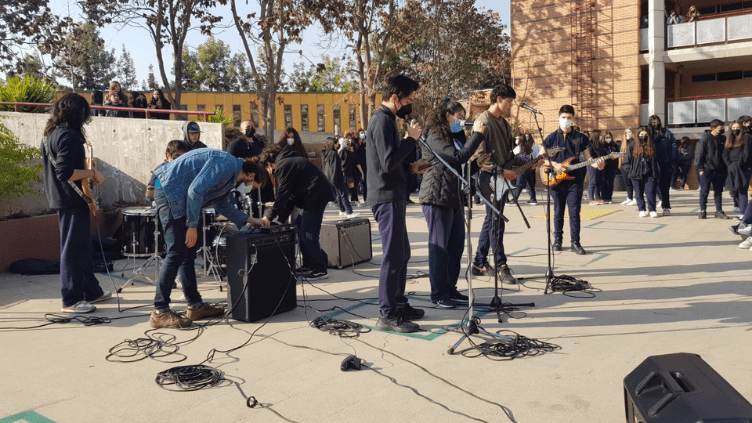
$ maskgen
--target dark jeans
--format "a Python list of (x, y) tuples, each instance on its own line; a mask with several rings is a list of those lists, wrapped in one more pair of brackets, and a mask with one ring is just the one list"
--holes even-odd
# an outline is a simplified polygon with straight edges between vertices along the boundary
[(513, 199), (516, 203), (523, 190), (526, 186), (530, 195), (530, 201), (536, 202), (536, 196), (535, 185), (536, 181), (535, 170), (524, 172), (517, 177), (516, 185), (518, 185), (514, 191)]
[(364, 178), (359, 182), (361, 183), (363, 200), (365, 203), (367, 200), (367, 181), (366, 183), (367, 177), (367, 167), (362, 164), (361, 165), (361, 166), (363, 170)]
[(634, 198), (633, 187), (633, 186), (629, 177), (627, 173), (624, 169), (620, 169), (627, 194), (627, 199), (631, 199), (630, 200)]
[(702, 175), (699, 176), (700, 186), (700, 207), (701, 211), (706, 211), (707, 207), (707, 201), (711, 185), (714, 193), (714, 201), (716, 209), (716, 212), (722, 211), (722, 195), (727, 174), (727, 171), (705, 170)]
[(551, 190), (551, 199), (554, 206), (554, 239), (563, 239), (563, 227), (565, 206), (569, 209), (570, 236), (571, 242), (580, 242), (580, 214), (583, 191), (584, 191), (584, 181), (575, 179), (576, 180), (565, 180)]
[(380, 203), (372, 207), (374, 218), (378, 223), (382, 246), (382, 262), (379, 280), (379, 303), (381, 314), (386, 317), (399, 306), (407, 304), (408, 300), (405, 296), (406, 279), (408, 262), (411, 256), (409, 241), (406, 226), (406, 201)]
[(320, 241), (320, 233), (325, 207), (319, 209), (308, 211), (304, 211), (299, 214), (295, 222), (300, 236), (300, 247), (303, 260), (303, 267), (310, 269), (314, 271), (327, 273), (327, 265), (321, 252)]
[(596, 169), (591, 166), (587, 166), (587, 172), (589, 177), (588, 194), (588, 198), (590, 201), (597, 200), (603, 200), (601, 194), (602, 180), (603, 174), (601, 170)]
[(59, 220), (60, 240), (60, 274), (62, 301), (63, 307), (69, 307), (83, 300), (90, 301), (97, 299), (103, 294), (103, 290), (93, 272), (92, 248), (90, 230), (90, 210), (86, 208), (65, 208), (57, 210)]
[[(494, 220), (494, 214), (490, 207), (485, 205), (486, 215), (479, 235), (478, 244), (474, 261), (474, 265), (479, 266), (487, 262), (487, 256), (492, 245), (494, 253), (495, 259), (494, 265), (497, 267), (507, 263), (507, 256), (505, 256), (503, 239), (505, 228), (505, 222), (500, 216), (496, 221), (497, 226), (496, 231), (493, 230)], [(503, 213), (505, 202), (502, 197), (502, 201), (494, 202), (501, 213)]]
[[(618, 168), (613, 165), (609, 165), (608, 161), (604, 168), (602, 172), (601, 197), (605, 201), (613, 201), (614, 182), (615, 178)], [(614, 162), (610, 161), (612, 163)]]
[(661, 164), (661, 171), (658, 178), (657, 183), (657, 187), (660, 194), (661, 201), (661, 205), (662, 209), (671, 209), (670, 200), (670, 196), (671, 180), (672, 176), (671, 171), (671, 166), (667, 164)]
[[(645, 204), (645, 198), (647, 199), (647, 211), (656, 211), (656, 179), (652, 177), (646, 177), (640, 180), (631, 180), (634, 188), (634, 193), (639, 211), (646, 211)], [(643, 199), (643, 193), (645, 196)]]
[(348, 214), (352, 214), (353, 212), (351, 204), (348, 198), (348, 192), (346, 187), (344, 183), (338, 184), (332, 184), (332, 189), (335, 196), (336, 203), (339, 207), (340, 212), (345, 212)]
[(465, 240), (465, 227), (461, 208), (455, 209), (448, 207), (428, 205), (422, 205), (423, 212), (427, 221), (429, 241), (429, 272), (431, 288), (431, 300), (436, 301), (450, 298), (457, 290), (456, 286), (461, 268), (461, 263)]
[(160, 272), (156, 290), (154, 305), (157, 311), (168, 311), (170, 307), (170, 295), (177, 275), (179, 274), (184, 295), (188, 306), (200, 306), (203, 301), (198, 291), (195, 267), (195, 260), (196, 252), (202, 241), (202, 223), (200, 219), (197, 231), (198, 236), (196, 244), (189, 249), (185, 244), (187, 227), (185, 217), (174, 219), (163, 189), (157, 188), (155, 192), (155, 200), (158, 214), (163, 230), (167, 249), (167, 253)]
[(691, 164), (681, 164), (681, 163), (674, 167), (674, 172), (672, 176), (672, 180), (671, 187), (675, 187), (677, 180), (680, 182), (679, 189), (683, 189), (686, 184), (688, 176), (689, 171), (691, 167)]
[(354, 179), (354, 184), (352, 188), (347, 187), (350, 193), (350, 201), (356, 203), (356, 205), (359, 201), (358, 193), (360, 182), (360, 178), (359, 176), (355, 178)]

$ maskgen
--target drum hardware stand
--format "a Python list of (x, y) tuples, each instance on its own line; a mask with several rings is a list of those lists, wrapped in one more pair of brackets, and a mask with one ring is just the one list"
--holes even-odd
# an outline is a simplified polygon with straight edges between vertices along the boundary
[(213, 255), (207, 245), (207, 229), (206, 214), (202, 213), (203, 224), (202, 231), (203, 244), (202, 248), (204, 268), (204, 277), (209, 277), (209, 275), (214, 275), (215, 280), (221, 282), (221, 274), (219, 268)]
[[(466, 224), (467, 274), (469, 300), (468, 307), (468, 319), (460, 323), (460, 327), (463, 333), (462, 337), (451, 347), (448, 350), (448, 354), (453, 354), (457, 347), (466, 339), (475, 334), (480, 334), (502, 340), (513, 340), (513, 337), (491, 333), (480, 329), (477, 325), (473, 304), (474, 298), (472, 286), (472, 258), (473, 254), (471, 237), (472, 201), (472, 190), (468, 179), (466, 179), (461, 175), (432, 149), (422, 137), (419, 140), (434, 156), (438, 160), (452, 173), (458, 178), (466, 189), (467, 193)], [(500, 211), (480, 192), (478, 192), (479, 197), (496, 215), (501, 215)], [(470, 167), (468, 163), (466, 166), (468, 177), (470, 172)]]
[[(134, 270), (130, 278), (117, 289), (117, 293), (121, 293), (124, 288), (129, 282), (132, 286), (134, 280), (139, 273), (143, 273), (144, 277), (152, 284), (156, 285), (159, 278), (159, 270), (163, 260), (159, 254), (159, 216), (155, 215), (154, 247), (154, 251), (142, 265)], [(155, 265), (155, 279), (153, 280), (146, 275), (145, 271), (152, 263), (153, 261)], [(132, 251), (136, 251), (138, 245), (135, 232), (132, 235)], [(134, 268), (137, 256), (135, 254), (128, 258), (129, 261), (132, 256), (134, 263)]]

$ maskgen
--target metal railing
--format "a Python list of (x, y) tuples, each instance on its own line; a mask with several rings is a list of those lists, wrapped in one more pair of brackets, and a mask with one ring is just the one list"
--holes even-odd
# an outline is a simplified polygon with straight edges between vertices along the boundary
[[(714, 16), (710, 18), (701, 18), (697, 21), (666, 25), (666, 48), (670, 49), (702, 46), (709, 44), (726, 43), (752, 40), (752, 11), (747, 10)], [(640, 28), (640, 51), (649, 51), (649, 28)]]
[[(92, 105), (89, 107), (93, 110), (107, 110), (133, 112), (140, 113), (144, 113), (146, 119), (149, 119), (151, 114), (164, 114), (187, 115), (194, 115), (199, 116), (205, 119), (208, 116), (216, 115), (214, 111), (195, 111), (164, 109), (146, 109), (125, 107), (99, 106)], [(17, 102), (0, 102), (0, 106), (12, 106), (16, 112), (22, 112), (21, 107), (29, 107), (48, 108), (53, 105), (50, 103), (39, 103)]]
[(720, 95), (715, 96), (693, 97), (689, 97), (676, 101), (667, 102), (667, 125), (673, 125), (708, 123), (714, 119), (719, 119), (725, 121), (738, 119), (741, 115), (748, 115), (752, 114), (752, 93), (745, 93), (745, 96), (736, 96), (732, 97)]

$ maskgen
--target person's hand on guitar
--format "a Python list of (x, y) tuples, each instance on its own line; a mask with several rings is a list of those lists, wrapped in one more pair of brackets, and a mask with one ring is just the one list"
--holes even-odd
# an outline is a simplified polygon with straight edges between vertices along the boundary
[(417, 175), (421, 175), (429, 171), (432, 166), (426, 158), (424, 158), (412, 164), (411, 171), (412, 173)]
[(505, 169), (503, 173), (505, 178), (508, 180), (515, 180), (518, 176), (518, 175), (515, 171), (511, 170)]
[(605, 165), (605, 159), (604, 157), (600, 157), (596, 162), (591, 165), (592, 167), (599, 170), (603, 170), (603, 169)]
[(473, 132), (480, 132), (482, 133), (484, 131), (485, 127), (484, 123), (478, 120), (476, 120), (473, 125)]
[(98, 185), (104, 182), (105, 178), (98, 170), (97, 167), (96, 159), (92, 157), (91, 162), (91, 170), (95, 171), (94, 172), (94, 174), (91, 180), (93, 185)]

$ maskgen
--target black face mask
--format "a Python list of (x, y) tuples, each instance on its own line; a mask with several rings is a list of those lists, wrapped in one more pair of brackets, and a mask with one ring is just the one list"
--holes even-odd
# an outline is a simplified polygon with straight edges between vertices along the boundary
[(412, 113), (412, 104), (402, 105), (398, 111), (397, 109), (396, 116), (402, 119), (404, 119), (409, 115)]
[(639, 139), (641, 143), (646, 143), (648, 139), (648, 137), (646, 136), (640, 136)]
[(739, 130), (733, 130), (732, 129), (731, 134), (735, 137), (739, 136), (739, 135), (741, 131)]
[(724, 130), (723, 128), (719, 130), (718, 134), (719, 136), (724, 134), (725, 132), (725, 128)]
[(654, 122), (654, 123), (650, 125), (655, 129), (659, 129), (661, 128), (661, 124), (656, 122)]
[(247, 127), (245, 131), (245, 136), (248, 137), (253, 137), (253, 136), (255, 133), (255, 128), (253, 127)]

